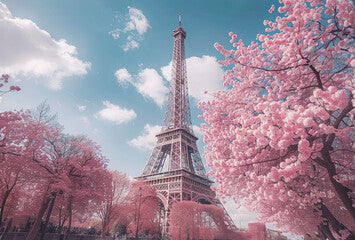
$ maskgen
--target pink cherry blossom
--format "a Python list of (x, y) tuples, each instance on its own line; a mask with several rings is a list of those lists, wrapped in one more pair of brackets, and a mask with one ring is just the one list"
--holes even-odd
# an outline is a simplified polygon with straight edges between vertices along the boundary
[(275, 9), (275, 6), (273, 4), (268, 11), (270, 12), (268, 13), (272, 13)]

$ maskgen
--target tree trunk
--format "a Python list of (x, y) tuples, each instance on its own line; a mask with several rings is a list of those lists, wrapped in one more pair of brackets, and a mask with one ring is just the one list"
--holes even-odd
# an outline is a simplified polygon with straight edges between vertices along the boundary
[(71, 195), (69, 198), (68, 208), (69, 218), (68, 228), (66, 233), (65, 240), (67, 240), (70, 233), (72, 221), (72, 201), (73, 197)]
[(58, 228), (58, 232), (59, 234), (64, 236), (63, 229), (63, 227), (67, 219), (67, 217), (68, 217), (63, 209), (64, 208), (61, 204), (59, 211), (59, 215)]
[(62, 209), (59, 209), (58, 225), (58, 233), (61, 234), (63, 224), (62, 223)]
[(40, 238), (40, 240), (43, 240), (44, 238), (44, 237), (48, 223), (50, 219), (51, 214), (52, 212), (56, 197), (56, 193), (53, 193), (52, 196), (53, 196), (48, 210), (45, 222), (43, 228)]
[(326, 236), (321, 229), (319, 225), (318, 227), (318, 232), (319, 236), (321, 239), (322, 240), (327, 240), (327, 237)]
[(349, 197), (348, 193), (349, 193), (353, 192), (351, 190), (334, 179), (334, 175), (335, 177), (337, 175), (334, 163), (333, 164), (329, 151), (330, 150), (326, 147), (322, 149), (321, 153), (323, 158), (326, 162), (326, 166), (325, 167), (327, 170), (329, 178), (336, 192), (340, 199), (343, 203), (345, 207), (349, 212), (353, 219), (354, 221), (355, 219), (355, 207), (353, 207), (352, 199)]
[(323, 217), (328, 220), (329, 223), (332, 228), (337, 234), (341, 236), (341, 235), (340, 231), (343, 230), (348, 231), (349, 235), (346, 239), (347, 240), (355, 239), (355, 235), (344, 225), (338, 221), (335, 217), (330, 211), (328, 208), (326, 208), (328, 207), (321, 202), (316, 204), (321, 211), (322, 213), (322, 217)]
[(107, 230), (107, 226), (110, 218), (111, 213), (111, 209), (112, 209), (109, 204), (108, 206), (106, 206), (105, 210), (105, 214), (103, 214), (104, 216), (102, 220), (102, 228), (101, 237), (102, 237), (106, 234)]
[(51, 198), (47, 196), (45, 196), (42, 202), (40, 209), (38, 213), (34, 224), (32, 228), (26, 237), (26, 239), (24, 240), (35, 240), (38, 234), (42, 221), (43, 216), (47, 209)]
[(17, 172), (16, 175), (16, 177), (12, 185), (10, 186), (12, 187), (8, 186), (7, 187), (8, 189), (6, 190), (3, 200), (1, 204), (0, 217), (0, 232), (1, 234), (2, 221), (5, 205), (8, 198), (10, 194), (16, 185), (18, 180), (19, 172)]
[(321, 223), (318, 227), (319, 231), (320, 229), (320, 234), (324, 236), (325, 238), (326, 236), (326, 239), (332, 240), (336, 240), (332, 234), (329, 228), (328, 223), (322, 222), (324, 223)]
[(2, 221), (3, 215), (5, 206), (7, 199), (8, 198), (10, 194), (10, 190), (7, 190), (5, 193), (4, 197), (1, 204), (0, 217), (0, 233), (1, 235)]
[(8, 232), (9, 232), (10, 229), (12, 225), (12, 219), (11, 217), (7, 225), (7, 226), (2, 234), (1, 236), (0, 234), (0, 240), (5, 240), (6, 237)]
[(138, 237), (139, 229), (140, 231), (139, 227), (141, 210), (142, 198), (141, 200), (142, 196), (142, 189), (143, 188), (139, 187), (139, 192), (138, 207), (137, 219), (136, 228), (135, 239), (139, 239)]
[(336, 175), (335, 171), (328, 170), (328, 175), (329, 173), (330, 180), (336, 191), (339, 197), (343, 203), (345, 207), (349, 212), (355, 222), (355, 209), (353, 206), (351, 198), (350, 199), (348, 193), (352, 192), (351, 191), (350, 189), (344, 186), (334, 179), (335, 174)]
[[(355, 222), (355, 208), (353, 205), (352, 199), (349, 195), (349, 193), (352, 193), (352, 190), (338, 182), (333, 177), (337, 175), (336, 168), (330, 154), (330, 151), (334, 142), (336, 136), (334, 132), (327, 137), (323, 139), (323, 148), (321, 151), (322, 158), (325, 160), (323, 167), (327, 168), (328, 175), (333, 186), (339, 197), (343, 203), (345, 207), (349, 212)], [(347, 114), (353, 110), (353, 104), (352, 102), (354, 98), (353, 94), (350, 92), (349, 100), (347, 105), (341, 112), (339, 116), (335, 121), (333, 125), (334, 129), (338, 129), (340, 125), (343, 120), (347, 115)]]

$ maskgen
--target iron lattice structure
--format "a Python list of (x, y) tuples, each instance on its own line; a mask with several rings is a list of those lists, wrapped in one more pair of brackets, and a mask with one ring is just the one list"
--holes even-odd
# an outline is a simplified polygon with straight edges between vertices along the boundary
[[(169, 92), (169, 96), (162, 128), (160, 133), (156, 135), (157, 142), (141, 175), (138, 179), (146, 181), (156, 189), (164, 209), (162, 219), (163, 233), (167, 233), (169, 224), (169, 214), (173, 203), (185, 200), (190, 200), (206, 204), (212, 204), (220, 206), (224, 209), (222, 204), (216, 197), (215, 192), (211, 189), (212, 181), (208, 179), (196, 143), (198, 139), (193, 133), (191, 120), (186, 69), (185, 52), (184, 41), (186, 37), (186, 33), (181, 26), (181, 21), (179, 21), (179, 25), (177, 29), (173, 31), (174, 43), (172, 66), (172, 72)], [(225, 210), (226, 216), (226, 222), (231, 229), (235, 229), (235, 225)]]
[(162, 130), (166, 130), (174, 128), (183, 128), (187, 130), (192, 134), (192, 125), (191, 121), (189, 100), (187, 78), (186, 70), (185, 51), (184, 41), (186, 37), (186, 32), (182, 28), (180, 23), (179, 26), (173, 33), (174, 38), (174, 42), (173, 59), (171, 69), (171, 78), (172, 80), (170, 85), (168, 102), (164, 119), (163, 124)]

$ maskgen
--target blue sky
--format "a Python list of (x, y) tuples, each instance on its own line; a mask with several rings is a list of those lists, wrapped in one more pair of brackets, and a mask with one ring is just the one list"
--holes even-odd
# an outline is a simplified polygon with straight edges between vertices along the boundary
[[(169, 82), (169, 63), (172, 57), (173, 45), (172, 31), (178, 26), (178, 13), (182, 13), (182, 25), (187, 34), (185, 42), (192, 118), (196, 135), (200, 138), (198, 145), (202, 155), (203, 151), (202, 136), (198, 128), (202, 121), (196, 117), (201, 113), (196, 104), (202, 99), (208, 99), (209, 95), (203, 95), (204, 91), (212, 92), (222, 88), (223, 69), (216, 63), (223, 58), (212, 46), (217, 42), (230, 49), (228, 32), (233, 31), (247, 43), (255, 40), (257, 34), (264, 32), (263, 20), (272, 18), (267, 11), (271, 5), (271, 1), (253, 0), (225, 0), (213, 1), (209, 0), (179, 1), (154, 0), (149, 1), (89, 0), (63, 0), (59, 1), (31, 0), (0, 0), (0, 73), (9, 73), (12, 80), (23, 89), (19, 92), (8, 94), (1, 99), (0, 110), (32, 109), (46, 99), (54, 112), (58, 112), (60, 122), (69, 134), (85, 134), (101, 145), (104, 155), (110, 159), (109, 167), (128, 173), (132, 177), (139, 176), (146, 163), (154, 143), (154, 136), (163, 120)], [(255, 219), (255, 215), (240, 210), (237, 223), (244, 225), (251, 219)], [(227, 207), (232, 208), (232, 202)]]

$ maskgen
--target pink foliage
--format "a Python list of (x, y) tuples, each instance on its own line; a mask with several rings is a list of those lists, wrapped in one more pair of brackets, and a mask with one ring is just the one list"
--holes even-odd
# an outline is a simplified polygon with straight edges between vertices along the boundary
[[(280, 0), (279, 15), (275, 21), (265, 20), (267, 34), (259, 34), (255, 42), (246, 47), (242, 40), (235, 42), (234, 32), (230, 34), (234, 49), (228, 51), (216, 42), (215, 46), (226, 58), (219, 63), (230, 68), (224, 75), (224, 84), (228, 89), (214, 93), (214, 100), (199, 103), (199, 107), (204, 111), (202, 118), (207, 122), (201, 126), (205, 134), (204, 141), (208, 144), (204, 155), (211, 170), (210, 174), (219, 184), (217, 188), (220, 195), (231, 197), (239, 204), (243, 200), (250, 209), (257, 212), (263, 222), (276, 222), (281, 229), (301, 234), (318, 231), (318, 227), (326, 218), (334, 232), (340, 233), (345, 226), (350, 229), (355, 229), (354, 189), (355, 185), (353, 161), (354, 157), (354, 97), (355, 91), (353, 79), (354, 73), (354, 47), (353, 43), (355, 15), (353, 2), (346, 0), (336, 1), (300, 0)], [(339, 222), (334, 222), (334, 216)]]
[(200, 232), (198, 232), (199, 236), (199, 239), (212, 240), (214, 239), (214, 230), (209, 227), (201, 226), (198, 231)]
[(184, 239), (235, 239), (235, 235), (232, 231), (228, 229), (225, 223), (225, 217), (223, 209), (214, 205), (206, 205), (191, 201), (183, 201), (174, 204), (171, 211), (170, 216), (170, 222), (169, 233), (173, 240)]
[(261, 240), (267, 240), (267, 233), (265, 224), (261, 223), (249, 223), (248, 226), (248, 231), (250, 234), (250, 239)]
[(22, 195), (22, 192), (25, 185), (31, 183), (32, 178), (31, 177), (32, 173), (31, 164), (27, 165), (24, 165), (23, 156), (26, 151), (26, 137), (23, 132), (26, 132), (25, 124), (29, 118), (29, 114), (22, 112), (9, 112), (0, 112), (0, 155), (1, 153), (0, 162), (0, 204), (1, 202), (0, 211), (0, 223), (3, 218), (8, 216), (9, 213), (14, 212), (17, 208), (19, 200), (19, 196)]
[(159, 231), (159, 219), (156, 218), (159, 208), (159, 201), (155, 189), (146, 183), (141, 181), (133, 182), (126, 200), (125, 210), (124, 211), (127, 218), (128, 226), (128, 232), (132, 232), (136, 237), (144, 232), (147, 232), (152, 235)]
[[(48, 113), (49, 109), (48, 105), (42, 104), (37, 113), (21, 112), (0, 112), (0, 198), (1, 202), (0, 223), (4, 216), (11, 217), (11, 215), (20, 214), (32, 216), (36, 216), (36, 223), (27, 238), (31, 239), (35, 238), (45, 213), (49, 216), (51, 215), (50, 205), (54, 207), (54, 219), (60, 224), (64, 224), (63, 218), (65, 214), (69, 219), (67, 224), (78, 223), (84, 223), (94, 212), (93, 203), (99, 202), (104, 199), (104, 188), (102, 182), (106, 175), (106, 158), (102, 156), (99, 146), (84, 136), (72, 136), (62, 133), (62, 127), (57, 124)], [(3, 79), (7, 81), (7, 76)]]
[(127, 221), (123, 220), (121, 215), (126, 214), (124, 211), (124, 207), (126, 206), (127, 196), (129, 192), (131, 183), (130, 180), (126, 174), (116, 171), (107, 171), (106, 177), (101, 179), (104, 183), (103, 190), (104, 188), (104, 197), (103, 201), (99, 202), (97, 206), (98, 215), (101, 221), (101, 229), (103, 234), (108, 233), (112, 228), (114, 223), (123, 225), (126, 224), (128, 225)]

